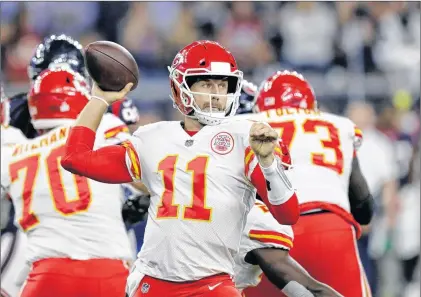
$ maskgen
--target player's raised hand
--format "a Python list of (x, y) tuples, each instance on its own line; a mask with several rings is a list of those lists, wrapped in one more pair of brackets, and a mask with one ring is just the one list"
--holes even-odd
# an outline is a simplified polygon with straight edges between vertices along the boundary
[(275, 148), (278, 146), (278, 133), (272, 128), (268, 124), (259, 122), (261, 123), (254, 123), (250, 130), (250, 134), (249, 141), (251, 147), (258, 159), (260, 164), (264, 167), (269, 167), (273, 162), (275, 156), (274, 155)]
[(118, 92), (110, 91), (105, 91), (99, 88), (99, 86), (94, 82), (92, 87), (91, 94), (92, 96), (101, 98), (107, 102), (108, 104), (112, 104), (114, 102), (124, 98), (126, 96), (133, 86), (133, 83), (128, 83), (122, 90)]

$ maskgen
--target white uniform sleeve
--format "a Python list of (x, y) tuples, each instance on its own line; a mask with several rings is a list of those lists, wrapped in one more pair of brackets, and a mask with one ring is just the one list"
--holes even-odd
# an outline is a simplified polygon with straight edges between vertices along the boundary
[(144, 143), (143, 139), (144, 137), (143, 133), (144, 127), (139, 127), (130, 137), (121, 143), (126, 149), (126, 164), (129, 171), (134, 181), (138, 181), (142, 179), (141, 155), (140, 153)]
[(105, 146), (118, 144), (129, 139), (130, 135), (129, 130), (126, 124), (116, 116), (107, 112), (103, 117), (96, 134), (95, 149)]
[(8, 171), (10, 157), (12, 153), (13, 148), (9, 146), (2, 146), (1, 149), (1, 191), (0, 204), (1, 214), (0, 220), (1, 228), (3, 229), (7, 223), (9, 219), (9, 213), (11, 202), (8, 197), (8, 190), (11, 182), (10, 178), (9, 169)]
[(258, 201), (257, 200), (247, 217), (247, 222), (242, 235), (240, 247), (240, 253), (243, 260), (247, 253), (253, 250), (261, 248), (279, 248), (287, 250), (291, 249), (293, 245), (293, 232), (291, 226), (280, 225), (270, 212), (266, 205), (262, 202)]
[(354, 147), (354, 151), (358, 151), (358, 150), (362, 144), (363, 139), (363, 135), (362, 130), (358, 128), (354, 123), (353, 126), (353, 135), (352, 135)]
[(247, 217), (247, 221), (241, 239), (239, 251), (235, 258), (235, 275), (234, 275), (236, 287), (241, 290), (251, 286), (257, 286), (261, 279), (263, 272), (259, 266), (248, 263), (245, 260), (247, 253), (260, 248), (276, 248), (288, 250), (292, 247), (293, 241), (293, 235), (292, 228), (289, 226), (280, 225), (272, 215), (265, 204), (257, 200)]

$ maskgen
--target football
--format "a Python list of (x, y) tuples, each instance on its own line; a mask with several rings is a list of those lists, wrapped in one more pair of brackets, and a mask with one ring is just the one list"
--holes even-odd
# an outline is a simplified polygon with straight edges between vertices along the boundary
[(120, 91), (130, 82), (134, 84), (131, 90), (133, 90), (137, 87), (139, 79), (139, 70), (136, 61), (127, 49), (116, 43), (108, 41), (97, 41), (86, 45), (85, 52), (86, 66), (91, 77), (103, 91)]

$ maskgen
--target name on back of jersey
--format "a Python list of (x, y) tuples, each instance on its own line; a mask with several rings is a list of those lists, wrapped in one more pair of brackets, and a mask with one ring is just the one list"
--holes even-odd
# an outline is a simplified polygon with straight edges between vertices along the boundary
[(66, 139), (69, 133), (71, 126), (66, 126), (57, 129), (51, 133), (47, 133), (46, 135), (39, 137), (30, 142), (22, 144), (15, 145), (12, 155), (14, 157), (28, 152), (37, 150), (40, 148), (49, 146), (53, 144), (62, 140)]

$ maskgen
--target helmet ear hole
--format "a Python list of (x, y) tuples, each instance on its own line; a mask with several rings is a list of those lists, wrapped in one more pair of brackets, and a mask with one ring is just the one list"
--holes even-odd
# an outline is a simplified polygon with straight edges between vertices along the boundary
[(206, 65), (206, 61), (207, 60), (204, 59), (200, 60), (199, 65), (201, 66), (205, 66)]

